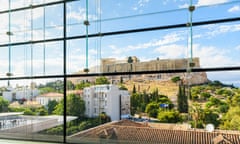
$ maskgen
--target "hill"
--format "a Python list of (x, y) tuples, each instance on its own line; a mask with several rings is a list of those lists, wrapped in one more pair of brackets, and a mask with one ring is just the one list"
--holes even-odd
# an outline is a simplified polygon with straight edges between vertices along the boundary
[(136, 91), (140, 92), (144, 92), (144, 91), (148, 93), (152, 92), (157, 89), (158, 89), (159, 94), (168, 96), (174, 104), (176, 102), (177, 98), (178, 88), (178, 84), (175, 83), (170, 80), (151, 80), (141, 81), (133, 80), (129, 80), (124, 82), (124, 85), (131, 93), (135, 84)]

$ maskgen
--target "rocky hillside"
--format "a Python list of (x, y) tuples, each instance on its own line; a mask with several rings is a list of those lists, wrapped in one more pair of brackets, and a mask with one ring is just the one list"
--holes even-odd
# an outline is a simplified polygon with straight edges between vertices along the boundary
[(169, 97), (174, 104), (177, 100), (178, 86), (178, 84), (174, 83), (170, 80), (164, 80), (166, 81), (160, 80), (156, 80), (140, 81), (142, 82), (131, 80), (129, 80), (124, 83), (124, 84), (128, 89), (131, 93), (135, 84), (136, 91), (141, 92), (146, 91), (147, 93), (152, 92), (157, 89), (158, 89), (159, 94), (165, 95)]

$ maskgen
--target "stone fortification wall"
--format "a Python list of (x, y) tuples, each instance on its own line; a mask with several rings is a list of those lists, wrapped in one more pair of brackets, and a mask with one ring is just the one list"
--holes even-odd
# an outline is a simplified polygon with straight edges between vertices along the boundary
[[(127, 63), (127, 59), (123, 60), (117, 60), (112, 58), (102, 59), (101, 64), (101, 72), (105, 73), (110, 72), (128, 72), (133, 71), (131, 72), (140, 71), (170, 70), (183, 69), (187, 69), (188, 65), (188, 59), (164, 59), (160, 60), (158, 59), (149, 61), (141, 62), (135, 57), (133, 57), (133, 63)], [(172, 77), (179, 76), (185, 81), (185, 83), (197, 84), (204, 83), (208, 82), (207, 74), (204, 72), (196, 72), (191, 74), (190, 76), (185, 75), (188, 73), (171, 73), (151, 74), (147, 75), (143, 78), (140, 76), (131, 76), (131, 79), (140, 80), (140, 79), (149, 80), (170, 80)], [(195, 65), (193, 68), (199, 68), (200, 66), (199, 58), (193, 58), (193, 61)], [(119, 81), (119, 77), (115, 76), (117, 77), (111, 77), (111, 79), (115, 79), (113, 80), (117, 82)], [(129, 78), (129, 76), (123, 76), (123, 78)]]
[[(102, 59), (101, 62), (101, 72), (105, 73), (106, 72), (126, 72), (133, 71), (131, 72), (138, 71), (152, 71), (157, 70), (182, 69), (186, 69), (188, 64), (188, 59), (171, 59), (153, 60), (144, 62), (140, 62), (136, 57), (133, 57), (133, 63), (128, 63), (127, 60), (117, 60), (112, 58)], [(194, 67), (200, 67), (199, 58), (193, 58), (193, 63), (194, 61), (195, 65)]]

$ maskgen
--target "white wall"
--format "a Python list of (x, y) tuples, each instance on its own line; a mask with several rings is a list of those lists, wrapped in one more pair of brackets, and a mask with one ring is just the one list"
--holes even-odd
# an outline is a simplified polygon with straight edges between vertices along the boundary
[(4, 99), (8, 100), (10, 103), (12, 100), (12, 92), (4, 91), (6, 92), (2, 92), (4, 93), (2, 94)]
[[(126, 91), (124, 92), (114, 85), (98, 85), (96, 86), (92, 86), (84, 89), (84, 96), (83, 98), (85, 102), (86, 110), (85, 112), (86, 116), (90, 117), (94, 117), (98, 116), (101, 112), (105, 112), (107, 115), (111, 117), (111, 120), (119, 120), (120, 118), (120, 95), (126, 95), (129, 93)], [(96, 114), (95, 112), (96, 109)], [(95, 96), (96, 94), (96, 98)], [(103, 98), (102, 96), (103, 94)], [(105, 96), (106, 94), (106, 98)]]
[(3, 97), (9, 101), (10, 103), (13, 99), (13, 96), (15, 93), (16, 99), (24, 99), (22, 98), (30, 99), (36, 97), (39, 93), (40, 92), (36, 89), (30, 90), (31, 89), (26, 89), (24, 90), (15, 90), (7, 91), (3, 92)]

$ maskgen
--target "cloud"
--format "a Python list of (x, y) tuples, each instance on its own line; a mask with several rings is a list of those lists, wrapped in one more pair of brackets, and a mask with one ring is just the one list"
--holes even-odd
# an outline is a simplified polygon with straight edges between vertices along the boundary
[(149, 0), (139, 0), (135, 6), (133, 8), (134, 11), (138, 10), (143, 7), (151, 1)]
[(204, 67), (215, 67), (230, 66), (235, 65), (240, 63), (236, 61), (234, 61), (230, 56), (229, 58), (228, 52), (227, 50), (223, 50), (213, 46), (206, 46), (198, 44), (194, 44), (193, 47), (193, 53), (194, 57), (199, 57), (201, 62), (201, 66)]
[(107, 46), (111, 49), (113, 55), (121, 55), (123, 52), (123, 50), (119, 48), (115, 45), (111, 45)]
[[(14, 76), (20, 76), (31, 75), (31, 62), (33, 65), (33, 75), (42, 75), (43, 73), (43, 68), (44, 62), (43, 64), (43, 59), (37, 59), (29, 60), (31, 59), (26, 59), (24, 60), (12, 60), (11, 66), (12, 72)], [(62, 74), (63, 72), (63, 68), (62, 59), (58, 57), (54, 57), (56, 58), (46, 58), (45, 64), (46, 68), (46, 74)], [(1, 60), (2, 63), (0, 65), (2, 70), (3, 69), (7, 74), (8, 68), (8, 60)]]
[(83, 54), (79, 54), (81, 55), (73, 54), (75, 55), (71, 55), (71, 56), (68, 60), (67, 64), (68, 68), (67, 66), (68, 73), (72, 73), (76, 72), (80, 70), (83, 70), (85, 68), (85, 64), (86, 56)]
[(240, 45), (239, 45), (235, 47), (235, 50), (239, 50), (240, 52)]
[(225, 34), (231, 32), (235, 32), (240, 31), (240, 24), (231, 24), (229, 25), (211, 25), (203, 27), (204, 28), (208, 29), (208, 33), (207, 31), (206, 35), (212, 37), (222, 34)]
[(185, 53), (186, 46), (174, 44), (169, 44), (171, 45), (167, 45), (161, 46), (155, 49), (154, 52), (160, 53), (158, 54), (162, 57), (160, 58), (178, 58), (184, 55)]
[(175, 33), (170, 33), (164, 36), (163, 39), (161, 39), (157, 41), (153, 44), (155, 46), (164, 45), (173, 43), (184, 40), (185, 38), (181, 36), (185, 33), (181, 32), (173, 32)]
[(142, 7), (146, 5), (150, 0), (139, 0), (138, 3), (139, 7)]
[(198, 0), (197, 5), (198, 6), (203, 6), (210, 5), (214, 5), (228, 2), (228, 0)]
[[(85, 8), (81, 8), (80, 6), (80, 9), (79, 7), (77, 11), (73, 11), (71, 7), (69, 5), (69, 10), (70, 10), (67, 14), (67, 18), (69, 19), (73, 19), (79, 21), (77, 22), (81, 22), (85, 20), (86, 20), (86, 10)], [(88, 17), (89, 20), (96, 20), (97, 18), (97, 16), (92, 14), (89, 14)], [(101, 12), (100, 11), (99, 8), (97, 11)]]
[(121, 48), (120, 48), (115, 45), (111, 45), (107, 46), (111, 49), (111, 55), (113, 55), (117, 57), (120, 55), (125, 54), (123, 53), (129, 52), (141, 50), (146, 49), (153, 49), (158, 47), (158, 48), (163, 46), (166, 45), (174, 44), (174, 43), (182, 41), (186, 38), (182, 36), (185, 33), (180, 31), (181, 32), (175, 32), (167, 34), (161, 38), (159, 39), (154, 39), (146, 42), (133, 45), (130, 45), (124, 46)]
[(180, 8), (188, 8), (190, 6), (188, 5), (190, 4), (186, 3), (182, 5), (177, 6)]
[(238, 5), (236, 5), (234, 6), (227, 11), (231, 13), (238, 12), (240, 11), (240, 6)]
[(182, 32), (177, 32), (179, 33), (173, 32), (175, 33), (170, 33), (164, 36), (163, 37), (162, 39), (152, 40), (148, 42), (139, 44), (137, 45), (131, 45), (127, 46), (127, 48), (126, 49), (130, 51), (140, 49), (146, 49), (148, 48), (161, 46), (170, 44), (180, 41), (184, 40), (186, 38), (182, 37), (183, 32), (182, 34)]
[(84, 21), (86, 18), (86, 13), (85, 15), (86, 10), (82, 8), (79, 8), (78, 11), (72, 11), (68, 13), (67, 14), (67, 18), (70, 19), (74, 19), (78, 21)]

